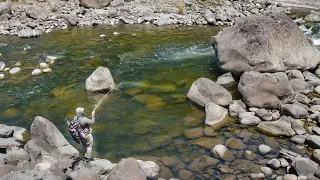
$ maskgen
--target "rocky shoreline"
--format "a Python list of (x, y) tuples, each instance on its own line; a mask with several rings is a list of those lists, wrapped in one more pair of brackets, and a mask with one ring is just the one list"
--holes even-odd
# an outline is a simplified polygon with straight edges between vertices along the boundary
[(72, 26), (92, 26), (105, 24), (106, 25), (131, 24), (153, 24), (158, 26), (174, 24), (177, 25), (205, 25), (228, 26), (233, 25), (236, 20), (242, 17), (261, 14), (266, 15), (273, 12), (284, 11), (289, 12), (289, 10), (283, 7), (278, 3), (274, 3), (263, 0), (257, 0), (247, 1), (243, 0), (237, 1), (197, 1), (191, 0), (185, 1), (181, 0), (169, 1), (164, 0), (148, 1), (139, 0), (127, 1), (122, 0), (94, 1), (77, 0), (63, 1), (58, 0), (36, 1), (27, 0), (23, 2), (13, 2), (9, 1), (0, 3), (0, 35), (10, 35), (22, 37), (36, 37), (44, 33), (48, 33), (55, 29), (63, 29)]

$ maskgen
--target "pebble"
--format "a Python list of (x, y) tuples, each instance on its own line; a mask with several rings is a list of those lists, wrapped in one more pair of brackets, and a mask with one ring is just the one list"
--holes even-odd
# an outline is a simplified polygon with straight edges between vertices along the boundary
[(0, 79), (4, 79), (5, 78), (4, 74), (0, 74)]
[(261, 170), (265, 175), (265, 176), (269, 176), (272, 175), (273, 172), (271, 168), (267, 167), (262, 167), (260, 168)]
[(260, 144), (258, 147), (258, 152), (263, 155), (267, 154), (267, 153), (271, 152), (272, 149), (270, 149), (272, 148), (264, 144)]
[(275, 159), (271, 159), (271, 160), (267, 162), (267, 166), (268, 164), (272, 169), (276, 169), (275, 170), (280, 168), (281, 166), (281, 164), (279, 160), (274, 158)]
[(106, 35), (102, 34), (100, 35), (101, 39), (102, 37), (106, 37)]
[(38, 75), (39, 75), (43, 72), (42, 71), (41, 69), (34, 69), (31, 74), (35, 76)]

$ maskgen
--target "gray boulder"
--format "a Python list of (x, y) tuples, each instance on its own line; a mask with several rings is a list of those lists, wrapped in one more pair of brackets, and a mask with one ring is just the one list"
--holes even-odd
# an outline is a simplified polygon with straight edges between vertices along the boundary
[(291, 136), (295, 135), (295, 131), (292, 129), (291, 124), (292, 118), (284, 116), (282, 116), (279, 120), (271, 122), (263, 122), (259, 123), (257, 127), (262, 131), (268, 133), (275, 136)]
[(272, 119), (272, 112), (270, 112), (270, 111), (263, 108), (261, 109), (257, 109), (259, 110), (255, 111), (256, 115), (261, 119), (265, 121), (271, 121)]
[(297, 78), (304, 80), (304, 77), (301, 71), (297, 70), (293, 70), (289, 72), (291, 73), (288, 74), (288, 78), (289, 80)]
[(129, 179), (136, 180), (147, 180), (147, 176), (144, 173), (139, 164), (137, 160), (133, 158), (129, 158), (125, 159), (122, 159), (111, 171), (108, 175), (107, 180), (125, 180)]
[(20, 143), (14, 140), (16, 139), (12, 138), (0, 138), (0, 148), (2, 148), (6, 149), (12, 147), (17, 147), (21, 146), (21, 143)]
[(222, 106), (226, 106), (232, 101), (232, 97), (230, 93), (224, 88), (218, 85), (214, 82), (209, 79), (205, 78), (200, 78), (193, 82), (193, 83), (187, 95), (189, 99), (195, 102), (201, 106), (204, 106), (210, 102), (216, 103), (218, 105)]
[(306, 136), (304, 135), (296, 135), (292, 137), (291, 136), (290, 141), (300, 145), (303, 145), (305, 142)]
[(308, 97), (302, 94), (298, 93), (298, 95), (297, 93), (294, 99), (296, 101), (303, 104), (308, 105), (311, 101)]
[(292, 166), (296, 172), (299, 176), (313, 176), (317, 170), (318, 168), (318, 167), (317, 163), (316, 163), (310, 159), (306, 158), (297, 158), (292, 162)]
[(110, 6), (115, 7), (125, 6), (123, 5), (125, 4), (124, 0), (113, 0), (110, 2)]
[(88, 8), (102, 8), (108, 5), (109, 5), (112, 0), (79, 0), (81, 5)]
[(320, 60), (320, 53), (318, 52), (309, 38), (305, 36), (296, 23), (284, 13), (273, 13), (267, 16), (259, 15), (250, 16), (236, 21), (235, 25), (225, 28), (217, 34), (214, 46), (218, 56), (221, 67), (235, 74), (239, 74), (246, 71), (274, 72), (283, 71), (290, 69), (297, 69), (302, 70), (314, 68), (316, 67)]
[(137, 160), (141, 168), (145, 175), (149, 178), (154, 178), (158, 176), (158, 173), (160, 170), (159, 166), (154, 162), (150, 161), (147, 161)]
[(304, 125), (302, 125), (295, 120), (292, 120), (291, 125), (294, 130), (295, 131), (297, 135), (301, 135), (306, 134), (306, 131), (304, 127), (302, 126)]
[(36, 19), (40, 19), (44, 20), (48, 17), (49, 13), (46, 9), (41, 7), (37, 5), (27, 5), (25, 11), (26, 11), (26, 15), (31, 18)]
[(303, 118), (305, 119), (308, 118), (309, 115), (307, 110), (304, 108), (298, 105), (294, 104), (286, 104), (280, 107), (282, 114), (290, 116), (296, 119)]
[(238, 85), (238, 89), (242, 96), (243, 101), (250, 107), (268, 108), (277, 109), (280, 103), (284, 104), (292, 100), (294, 96), (294, 92), (290, 83), (287, 78), (286, 74), (282, 72), (276, 73), (261, 73), (253, 71), (243, 73), (241, 77)]
[(216, 19), (214, 14), (213, 13), (210, 9), (207, 9), (205, 12), (204, 16), (206, 20), (209, 24), (215, 24), (216, 23)]
[(298, 78), (293, 78), (295, 79), (291, 79), (290, 82), (291, 85), (294, 91), (301, 93), (306, 94), (310, 92), (308, 83), (306, 82), (302, 79)]
[(255, 116), (251, 116), (247, 117), (243, 117), (245, 118), (241, 119), (241, 122), (240, 120), (241, 124), (248, 125), (256, 125), (260, 123), (261, 121), (261, 119), (259, 117)]
[(10, 152), (6, 153), (5, 158), (4, 160), (6, 164), (8, 164), (17, 165), (20, 161), (24, 161), (24, 160), (28, 161), (30, 160), (30, 156), (27, 152), (22, 149), (17, 150), (9, 151)]
[(205, 107), (206, 115), (205, 124), (211, 126), (220, 122), (223, 121), (223, 120), (228, 113), (228, 110), (212, 102), (209, 102)]
[(314, 149), (320, 149), (320, 136), (316, 135), (310, 135), (306, 137), (305, 144), (306, 144), (310, 147)]
[(66, 23), (70, 26), (76, 26), (78, 23), (78, 18), (76, 14), (74, 13), (66, 15), (63, 16), (63, 18), (68, 22)]
[(3, 138), (8, 138), (13, 136), (13, 133), (14, 131), (12, 127), (2, 124), (0, 124), (0, 137)]
[(238, 117), (239, 113), (246, 112), (245, 107), (246, 109), (246, 105), (240, 100), (234, 100), (229, 106), (229, 112), (230, 116), (234, 117)]
[(226, 87), (230, 86), (236, 83), (236, 82), (233, 77), (231, 73), (229, 72), (230, 73), (226, 73), (218, 77), (216, 83), (221, 86)]
[(0, 2), (0, 15), (4, 14), (5, 13), (11, 13), (11, 2), (7, 1), (9, 2)]
[(87, 91), (96, 92), (104, 92), (112, 90), (115, 86), (115, 84), (112, 76), (108, 68), (100, 66), (86, 79), (86, 89)]
[(31, 138), (39, 147), (43, 149), (47, 152), (52, 156), (57, 158), (60, 159), (64, 157), (68, 157), (70, 158), (77, 157), (79, 156), (79, 152), (72, 146), (69, 143), (57, 128), (57, 127), (48, 120), (42, 117), (38, 116), (37, 116), (33, 122), (30, 127), (31, 133)]
[(311, 102), (312, 102), (312, 104), (316, 105), (320, 105), (320, 98), (313, 98)]

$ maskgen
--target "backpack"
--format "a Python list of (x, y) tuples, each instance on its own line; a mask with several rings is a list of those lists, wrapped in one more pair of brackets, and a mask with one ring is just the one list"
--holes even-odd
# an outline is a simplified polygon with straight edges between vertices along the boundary
[(84, 138), (85, 140), (85, 134), (84, 134), (82, 129), (81, 126), (80, 122), (80, 118), (79, 117), (81, 116), (76, 115), (73, 121), (69, 122), (70, 121), (67, 121), (68, 125), (68, 127), (70, 134), (76, 143), (80, 144), (81, 143)]

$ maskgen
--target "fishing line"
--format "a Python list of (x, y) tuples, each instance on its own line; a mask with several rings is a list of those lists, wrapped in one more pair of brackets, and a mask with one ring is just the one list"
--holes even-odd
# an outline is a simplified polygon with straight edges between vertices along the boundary
[(107, 94), (106, 93), (95, 107), (93, 111), (95, 111), (102, 101), (111, 91), (111, 89)]

